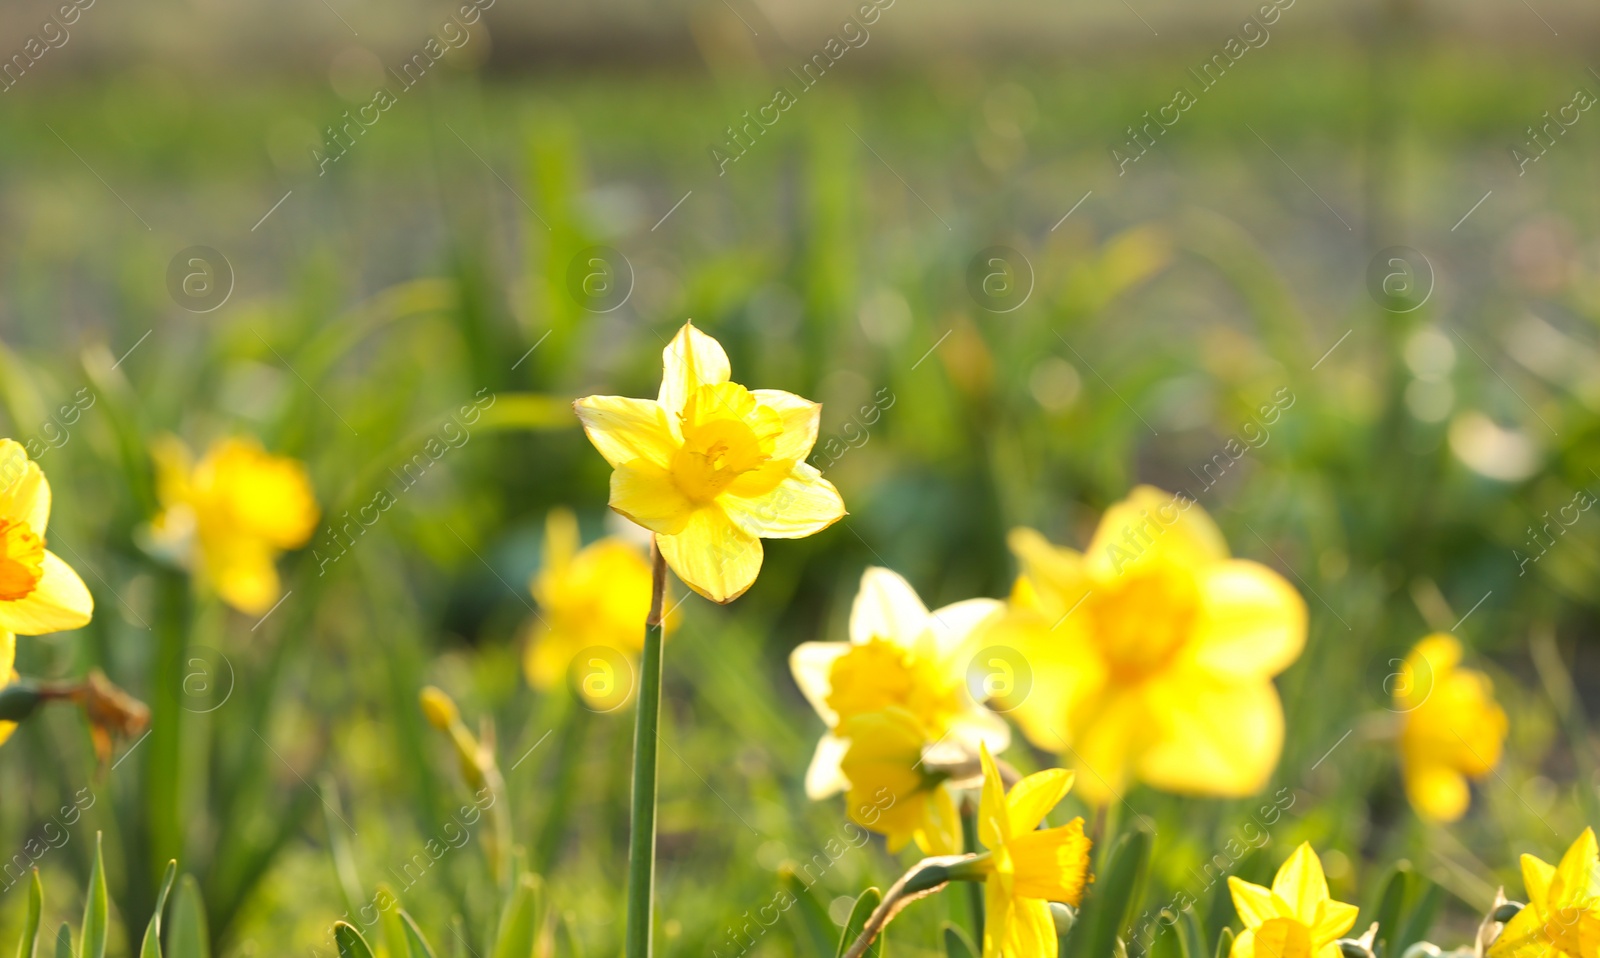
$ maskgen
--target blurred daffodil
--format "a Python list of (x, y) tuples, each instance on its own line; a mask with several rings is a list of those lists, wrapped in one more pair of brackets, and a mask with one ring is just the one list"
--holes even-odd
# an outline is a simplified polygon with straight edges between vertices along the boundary
[(1120, 794), (1134, 777), (1168, 791), (1229, 796), (1250, 795), (1264, 786), (1278, 760), (1284, 733), (1282, 707), (1271, 678), (1297, 659), (1305, 641), (1307, 614), (1303, 599), (1279, 574), (1256, 562), (1231, 558), (1219, 529), (1194, 501), (1142, 485), (1106, 512), (1086, 553), (1055, 547), (1032, 529), (1014, 529), (1008, 540), (1022, 567), (1005, 616), (991, 632), (992, 640), (1018, 649), (1032, 668), (1032, 692), (1011, 711), (1034, 745), (1071, 756), (1084, 794), (1101, 804)]
[(1322, 864), (1308, 842), (1300, 844), (1278, 870), (1270, 889), (1229, 876), (1229, 887), (1237, 912), (1246, 927), (1234, 941), (1230, 958), (1340, 958), (1341, 952), (1336, 942), (1352, 927), (1358, 915), (1358, 906), (1331, 900)]
[[(8, 632), (0, 632), (0, 689), (18, 680), (18, 676), (14, 668), (15, 652), (15, 635)], [(0, 744), (4, 744), (15, 730), (17, 722), (0, 721)]]
[[(555, 509), (547, 515), (543, 564), (530, 586), (540, 612), (529, 624), (524, 668), (531, 686), (545, 691), (566, 680), (573, 658), (588, 648), (602, 647), (636, 658), (642, 647), (644, 626), (651, 599), (651, 567), (640, 548), (618, 537), (605, 537), (580, 549), (578, 522), (570, 509)], [(578, 691), (593, 706), (614, 707), (617, 703), (601, 697), (588, 683), (579, 683)], [(670, 633), (680, 617), (674, 609), (669, 609), (662, 626)]]
[(1048, 902), (1079, 905), (1088, 877), (1090, 840), (1085, 836), (1081, 817), (1059, 827), (1039, 828), (1046, 815), (1063, 799), (1073, 785), (1074, 773), (1059, 768), (1026, 776), (1007, 792), (995, 763), (986, 747), (979, 747), (984, 774), (978, 819), (978, 838), (987, 851), (973, 865), (985, 875), (985, 917), (982, 948), (983, 958), (1056, 958), (1059, 943)]
[(591, 395), (574, 403), (589, 439), (612, 467), (609, 504), (615, 511), (653, 532), (665, 561), (691, 589), (718, 603), (730, 602), (749, 588), (760, 570), (763, 554), (760, 538), (800, 538), (819, 532), (846, 514), (838, 491), (805, 461), (817, 439), (820, 405), (779, 390), (750, 390), (729, 380), (731, 364), (719, 343), (687, 323), (664, 350), (664, 377), (656, 400)]
[(282, 589), (274, 561), (282, 551), (297, 548), (309, 542), (319, 518), (319, 510), (305, 465), (293, 458), (271, 455), (252, 438), (226, 438), (214, 443), (197, 463), (181, 440), (168, 436), (157, 441), (151, 451), (156, 467), (157, 491), (162, 510), (148, 527), (152, 548), (194, 572), (233, 608), (250, 615), (262, 615), (278, 601)]
[(0, 632), (33, 635), (81, 628), (91, 620), (93, 600), (77, 572), (45, 547), (51, 504), (51, 488), (37, 463), (29, 460), (23, 446), (10, 439), (0, 439)]
[(1439, 633), (1423, 638), (1402, 663), (1394, 694), (1396, 709), (1404, 714), (1399, 746), (1407, 796), (1420, 816), (1437, 821), (1455, 821), (1465, 813), (1471, 800), (1467, 778), (1480, 779), (1487, 776), (1499, 759), (1507, 728), (1507, 715), (1494, 699), (1492, 681), (1484, 673), (1459, 667), (1463, 654), (1461, 643), (1449, 634)]
[(1488, 951), (1488, 958), (1592, 958), (1600, 953), (1600, 884), (1596, 837), (1592, 828), (1587, 828), (1569, 848), (1555, 867), (1528, 853), (1521, 857), (1521, 867), (1529, 903), (1509, 921)]
[(871, 566), (865, 571), (851, 610), (848, 642), (806, 642), (795, 649), (789, 660), (798, 687), (829, 728), (818, 744), (806, 778), (807, 795), (815, 800), (825, 798), (853, 784), (839, 764), (847, 746), (839, 728), (853, 717), (894, 707), (905, 710), (926, 735), (925, 746), (940, 741), (974, 756), (981, 742), (1000, 752), (1009, 744), (1009, 729), (1002, 718), (975, 702), (967, 686), (967, 671), (980, 627), (1003, 611), (1001, 603), (987, 599), (963, 600), (930, 613), (907, 581), (890, 570)]
[(840, 768), (849, 783), (846, 799), (848, 816), (859, 824), (886, 836), (889, 852), (898, 852), (912, 841), (927, 855), (952, 855), (961, 851), (961, 822), (954, 798), (946, 782), (949, 777), (934, 770), (924, 759), (932, 738), (914, 715), (903, 708), (892, 706), (879, 711), (857, 714), (841, 722), (837, 732), (846, 745)]

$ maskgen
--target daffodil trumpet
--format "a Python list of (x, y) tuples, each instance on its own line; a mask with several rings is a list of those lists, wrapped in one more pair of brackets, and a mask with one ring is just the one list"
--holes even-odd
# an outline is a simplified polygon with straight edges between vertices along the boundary
[(650, 607), (646, 622), (637, 701), (631, 802), (625, 955), (629, 958), (647, 958), (651, 953), (651, 934), (653, 918), (659, 727), (662, 666), (663, 610), (666, 581), (666, 560), (660, 548), (653, 541), (651, 549), (652, 582)]

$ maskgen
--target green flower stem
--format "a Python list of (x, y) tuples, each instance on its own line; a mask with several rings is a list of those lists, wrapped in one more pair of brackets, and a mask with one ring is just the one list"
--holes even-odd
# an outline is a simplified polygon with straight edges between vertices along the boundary
[[(983, 885), (974, 883), (967, 886), (967, 894), (970, 913), (970, 926), (974, 941), (981, 947), (984, 935), (984, 920), (985, 898)], [(979, 852), (977, 811), (973, 798), (969, 795), (962, 799), (961, 810), (963, 837), (963, 850), (971, 855)]]
[(984, 856), (957, 855), (925, 858), (910, 869), (885, 893), (879, 905), (868, 918), (859, 936), (844, 953), (842, 958), (861, 958), (890, 921), (910, 903), (939, 892), (952, 880), (982, 881)]
[(666, 574), (665, 561), (658, 548), (652, 545), (652, 598), (646, 625), (637, 702), (632, 786), (625, 947), (625, 958), (650, 958), (652, 939), (660, 702), (662, 675), (662, 614)]

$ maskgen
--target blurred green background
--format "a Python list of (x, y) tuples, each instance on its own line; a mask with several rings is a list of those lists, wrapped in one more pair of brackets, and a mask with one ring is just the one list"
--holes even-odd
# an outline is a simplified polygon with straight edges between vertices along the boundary
[[(1577, 10), (1293, 7), (1207, 91), (1192, 77), (1253, 9), (1102, 3), (1069, 15), (1025, 5), (988, 14), (901, 0), (721, 176), (710, 150), (835, 34), (851, 9), (788, 10), (733, 1), (667, 10), (542, 11), (499, 0), (460, 47), (404, 92), (396, 74), (454, 9), (313, 4), (232, 13), (208, 2), (141, 13), (101, 0), (0, 96), (0, 420), (5, 434), (51, 446), (39, 461), (56, 491), (50, 541), (95, 593), (96, 620), (80, 633), (19, 639), (19, 670), (51, 678), (99, 667), (154, 708), (151, 737), (98, 768), (80, 715), (48, 711), (0, 749), (0, 849), (20, 849), (84, 787), (96, 802), (41, 863), (59, 917), (76, 913), (96, 828), (105, 830), (117, 955), (134, 950), (168, 857), (199, 878), (217, 955), (331, 953), (330, 922), (399, 872), (467, 796), (446, 741), (423, 724), (415, 694), (432, 682), (496, 725), (512, 830), (547, 883), (558, 954), (613, 954), (620, 940), (631, 710), (595, 715), (522, 681), (520, 640), (548, 509), (571, 504), (590, 540), (608, 529), (605, 468), (564, 408), (577, 395), (653, 395), (663, 343), (689, 317), (727, 347), (738, 380), (823, 401), (820, 452), (852, 515), (813, 539), (772, 543), (757, 587), (725, 610), (691, 596), (666, 656), (658, 949), (707, 955), (844, 826), (841, 802), (808, 803), (800, 783), (820, 726), (792, 685), (785, 658), (799, 641), (840, 638), (861, 569), (880, 563), (907, 575), (930, 605), (1005, 592), (1015, 571), (1003, 535), (1019, 523), (1081, 547), (1100, 512), (1139, 481), (1194, 493), (1236, 550), (1289, 574), (1312, 610), (1308, 650), (1280, 680), (1290, 732), (1275, 783), (1295, 801), (1238, 873), (1262, 882), (1301, 839), (1323, 850), (1336, 897), (1374, 907), (1386, 869), (1402, 858), (1442, 889), (1438, 942), (1464, 941), (1523, 850), (1553, 859), (1595, 814), (1594, 743), (1582, 716), (1600, 691), (1594, 631), (1600, 519), (1582, 518), (1530, 563), (1530, 526), (1600, 482), (1600, 274), (1594, 120), (1584, 114), (1520, 172), (1513, 154), (1578, 90), (1600, 90)], [(238, 431), (306, 461), (329, 520), (369, 502), (462, 404), (492, 392), (503, 404), (343, 553), (325, 531), (281, 564), (289, 597), (261, 622), (225, 610), (138, 550), (134, 532), (154, 514), (148, 441), (169, 431), (196, 445)], [(1466, 615), (1460, 633), (1512, 715), (1506, 757), (1459, 826), (1424, 828), (1406, 806), (1385, 730), (1389, 660)], [(1134, 791), (1127, 803), (1158, 827), (1145, 904), (1159, 909), (1259, 806)], [(399, 896), (445, 950), (482, 954), (498, 903), (476, 841)], [(225, 257), (234, 285), (220, 309), (193, 313), (168, 282), (174, 256), (199, 244)], [(833, 864), (815, 888), (823, 908), (902, 871), (877, 840)], [(1433, 281), (1401, 307), (1374, 294), (1369, 265), (1394, 245), (1424, 258)], [(889, 935), (896, 953), (934, 954), (939, 920), (964, 914), (964, 898), (948, 894), (914, 907)], [(625, 304), (602, 313), (573, 288), (573, 259), (599, 245), (629, 289)], [(998, 245), (1030, 294), (1009, 312), (971, 289), (973, 258)], [(1182, 85), (1198, 99), (1122, 176), (1112, 155)], [(1208, 480), (1204, 467), (1283, 389), (1295, 400), (1262, 444)], [(320, 175), (312, 151), (386, 85), (397, 100)], [(52, 7), (7, 9), (2, 47), (19, 49)], [(755, 954), (811, 954), (789, 918), (756, 942)], [(0, 891), (0, 933), (20, 925), (25, 893)], [(68, 425), (58, 411), (86, 388), (96, 403)], [(1217, 885), (1201, 910), (1218, 925), (1232, 917)], [(1041, 766), (1018, 736), (1013, 763)]]

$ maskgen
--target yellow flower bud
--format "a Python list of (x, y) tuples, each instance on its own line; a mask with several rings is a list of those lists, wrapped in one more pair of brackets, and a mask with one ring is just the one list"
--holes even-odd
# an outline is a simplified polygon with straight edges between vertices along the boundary
[(457, 706), (448, 694), (435, 686), (426, 686), (421, 691), (419, 697), (422, 710), (429, 723), (439, 730), (449, 732), (454, 725), (461, 723)]

